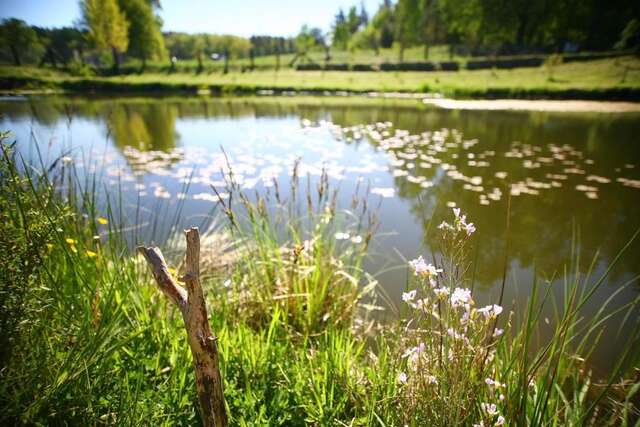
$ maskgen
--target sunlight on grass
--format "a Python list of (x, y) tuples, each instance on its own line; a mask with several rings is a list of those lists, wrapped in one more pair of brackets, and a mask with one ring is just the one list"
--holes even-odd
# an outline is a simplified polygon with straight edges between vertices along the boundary
[[(301, 186), (295, 167), (288, 201), (278, 192), (254, 199), (242, 194), (229, 173), (226, 191), (236, 196), (219, 200), (227, 223), (219, 223), (209, 232), (222, 237), (202, 241), (221, 246), (227, 261), (208, 268), (204, 283), (212, 313), (210, 322), (220, 341), (225, 397), (233, 424), (404, 425), (599, 425), (629, 422), (639, 415), (635, 402), (640, 331), (635, 318), (633, 331), (606, 379), (590, 374), (588, 359), (603, 332), (603, 323), (616, 313), (627, 313), (639, 303), (637, 298), (612, 313), (603, 308), (591, 319), (583, 319), (581, 310), (607, 276), (595, 279), (579, 274), (577, 255), (565, 273), (564, 297), (555, 301), (548, 285), (534, 283), (526, 312), (510, 312), (498, 303), (478, 308), (473, 301), (468, 253), (476, 227), (456, 208), (450, 222), (441, 224), (441, 255), (430, 264), (420, 257), (410, 264), (412, 280), (403, 297), (406, 307), (398, 321), (378, 322), (368, 316), (374, 307), (373, 282), (359, 267), (375, 230), (375, 214), (356, 197), (346, 211), (340, 208), (324, 174), (316, 188)], [(80, 182), (71, 165), (28, 165), (3, 142), (0, 171), (2, 218), (2, 283), (3, 365), (0, 397), (8, 404), (0, 417), (7, 422), (183, 425), (197, 422), (190, 357), (177, 311), (158, 293), (141, 259), (131, 253), (114, 204), (98, 209), (98, 194), (91, 178)], [(552, 334), (542, 340), (538, 335), (543, 307), (554, 303), (557, 313)], [(178, 273), (182, 259), (171, 260)]]

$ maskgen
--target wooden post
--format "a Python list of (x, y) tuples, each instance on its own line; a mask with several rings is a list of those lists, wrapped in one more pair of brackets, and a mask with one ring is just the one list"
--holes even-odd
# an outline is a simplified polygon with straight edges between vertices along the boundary
[(200, 245), (199, 232), (197, 226), (185, 231), (187, 244), (186, 257), (186, 274), (182, 279), (186, 285), (186, 290), (175, 281), (169, 273), (167, 265), (160, 250), (156, 247), (138, 247), (139, 252), (143, 254), (151, 269), (154, 277), (161, 291), (178, 306), (182, 314), (188, 336), (188, 340), (193, 357), (198, 395), (202, 420), (205, 427), (227, 427), (227, 416), (224, 402), (223, 385), (219, 367), (219, 358), (217, 346), (217, 338), (212, 334), (207, 316), (206, 304), (199, 278), (199, 263)]

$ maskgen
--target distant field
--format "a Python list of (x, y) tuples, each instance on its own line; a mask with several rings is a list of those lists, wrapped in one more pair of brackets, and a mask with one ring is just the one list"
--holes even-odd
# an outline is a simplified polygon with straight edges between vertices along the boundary
[[(492, 57), (480, 56), (475, 57), (456, 55), (450, 55), (448, 46), (444, 45), (430, 47), (428, 57), (425, 58), (423, 46), (417, 46), (405, 49), (403, 61), (400, 61), (399, 52), (397, 48), (380, 49), (377, 54), (372, 50), (343, 51), (331, 49), (329, 62), (325, 61), (326, 55), (323, 50), (314, 50), (305, 57), (299, 58), (293, 65), (314, 63), (319, 65), (330, 64), (365, 64), (378, 65), (386, 63), (413, 62), (419, 62), (432, 61), (436, 62), (449, 61), (455, 61), (461, 64), (462, 68), (469, 61), (473, 61), (489, 59), (496, 59)], [(254, 64), (255, 68), (272, 69), (276, 67), (277, 60), (275, 55), (254, 57)], [(249, 58), (231, 59), (228, 65), (230, 70), (239, 70), (250, 67), (251, 62)], [(199, 63), (194, 59), (189, 60), (178, 60), (176, 66), (178, 70), (189, 71), (197, 69)], [(220, 60), (216, 61), (205, 59), (202, 64), (205, 72), (224, 69), (224, 61)], [(280, 69), (289, 68), (295, 56), (293, 53), (280, 55)], [(169, 67), (169, 61), (152, 61), (147, 63), (147, 67), (154, 70), (165, 69)], [(130, 60), (124, 65), (134, 69), (140, 69), (141, 63), (137, 60)], [(518, 58), (539, 57), (545, 55), (517, 55)], [(497, 57), (502, 59), (514, 57), (501, 56)], [(564, 55), (567, 57), (576, 55)]]
[[(379, 49), (378, 55), (372, 50), (345, 51), (330, 49), (331, 63), (348, 63), (379, 64), (387, 62), (399, 62), (399, 52), (396, 48)], [(404, 53), (404, 61), (409, 62), (428, 61), (446, 61), (451, 60), (466, 61), (469, 57), (455, 55), (450, 59), (448, 46), (435, 46), (429, 49), (428, 60), (424, 56), (424, 47), (419, 46), (406, 49)], [(276, 67), (276, 55), (254, 57), (254, 64), (258, 67)], [(301, 63), (307, 63), (309, 59), (316, 63), (323, 64), (325, 60), (325, 52), (317, 50), (309, 53), (307, 58), (302, 58)], [(280, 55), (280, 66), (284, 68), (288, 66), (296, 55), (292, 53)], [(234, 67), (248, 66), (250, 62), (249, 58), (231, 60), (229, 66)], [(204, 64), (205, 68), (221, 68), (225, 65), (222, 61), (205, 60)], [(197, 67), (197, 60), (181, 60), (177, 62), (179, 67)], [(167, 63), (152, 62), (153, 66), (167, 66)], [(132, 62), (137, 65), (137, 62)]]
[(374, 91), (383, 92), (431, 92), (456, 97), (538, 97), (606, 99), (610, 95), (620, 92), (625, 99), (637, 99), (640, 92), (640, 59), (631, 55), (626, 57), (562, 64), (553, 67), (523, 68), (508, 70), (487, 70), (447, 72), (383, 72), (297, 71), (290, 69), (244, 72), (232, 72), (226, 75), (215, 71), (197, 73), (147, 73), (108, 77), (75, 77), (63, 72), (46, 68), (13, 67), (7, 66), (0, 67), (1, 89), (38, 89), (47, 88), (77, 91), (89, 90), (120, 91), (134, 90), (145, 91), (181, 90), (194, 91), (204, 88), (214, 88), (219, 91), (248, 92), (261, 89), (331, 91), (341, 90), (360, 92)]

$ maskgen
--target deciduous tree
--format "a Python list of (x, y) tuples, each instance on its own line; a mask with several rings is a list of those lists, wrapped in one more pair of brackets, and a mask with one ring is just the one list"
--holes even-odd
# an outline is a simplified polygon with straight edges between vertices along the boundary
[(19, 19), (11, 18), (3, 20), (0, 26), (0, 43), (4, 46), (8, 47), (11, 53), (15, 65), (19, 66), (22, 65), (22, 60), (23, 53), (33, 51), (37, 49), (43, 50), (39, 42), (36, 32), (23, 21)]
[(111, 50), (113, 57), (113, 63), (114, 71), (118, 72), (119, 66), (119, 55), (127, 50), (129, 43), (128, 32), (129, 24), (124, 13), (120, 8), (116, 0), (81, 0), (81, 7), (85, 25), (88, 27), (90, 39), (99, 50)]
[(161, 19), (154, 14), (153, 5), (147, 0), (119, 0), (118, 3), (120, 8), (125, 14), (128, 24), (128, 35), (129, 43), (127, 52), (132, 56), (141, 59), (144, 67), (147, 59), (162, 59), (165, 55), (164, 40), (161, 31)]

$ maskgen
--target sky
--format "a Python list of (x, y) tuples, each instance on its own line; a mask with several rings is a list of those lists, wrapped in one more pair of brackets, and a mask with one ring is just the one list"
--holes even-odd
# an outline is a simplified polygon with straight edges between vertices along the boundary
[[(297, 34), (303, 24), (329, 31), (334, 16), (341, 7), (346, 10), (353, 5), (360, 6), (361, 0), (227, 0), (161, 0), (162, 8), (160, 14), (164, 21), (163, 31), (175, 31), (193, 33), (201, 32), (238, 35), (247, 37), (253, 35), (266, 35), (289, 36)], [(32, 25), (47, 27), (71, 26), (80, 16), (79, 0), (0, 0), (0, 19), (15, 17), (23, 20)], [(370, 16), (377, 10), (378, 5), (383, 0), (362, 0)]]

